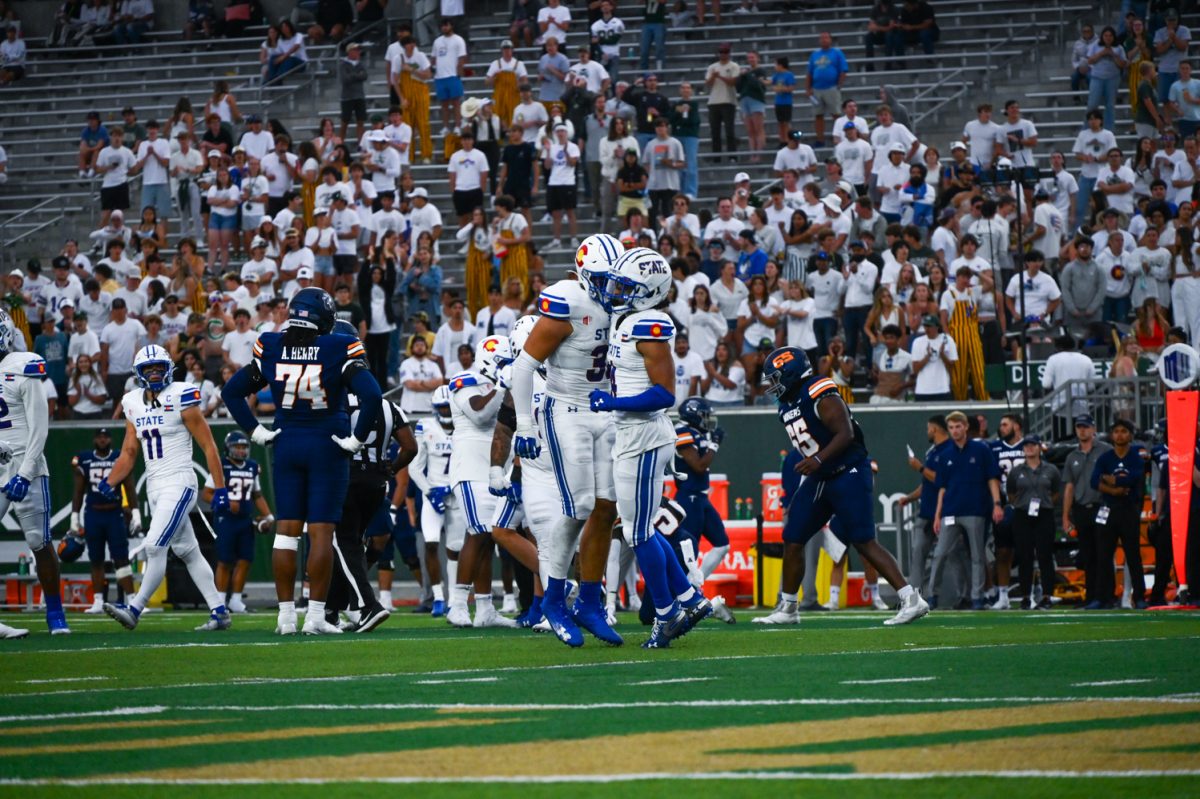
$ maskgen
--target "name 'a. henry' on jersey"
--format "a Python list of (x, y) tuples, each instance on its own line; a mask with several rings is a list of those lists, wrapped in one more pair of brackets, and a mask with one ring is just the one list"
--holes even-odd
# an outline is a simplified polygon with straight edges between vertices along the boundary
[[(652, 384), (645, 365), (645, 358), (637, 348), (640, 341), (658, 341), (672, 347), (675, 333), (674, 326), (666, 312), (661, 310), (643, 310), (625, 313), (614, 318), (610, 335), (608, 356), (613, 394), (618, 397), (634, 397), (650, 389)], [(616, 442), (613, 456), (619, 458), (646, 451), (674, 442), (675, 434), (666, 409), (647, 412), (615, 411)]]
[(150, 402), (145, 401), (147, 392), (139, 387), (128, 392), (122, 398), (122, 409), (126, 418), (134, 427), (143, 454), (148, 489), (155, 490), (174, 484), (196, 486), (197, 479), (193, 464), (193, 438), (182, 417), (184, 409), (199, 406), (201, 401), (199, 388), (186, 383), (170, 383)]
[[(821, 421), (818, 410), (818, 403), (827, 397), (836, 397), (841, 401), (837, 386), (830, 378), (822, 376), (811, 376), (804, 379), (795, 398), (779, 402), (778, 412), (793, 445), (805, 458), (811, 457), (827, 446), (834, 436), (833, 432)], [(822, 463), (816, 473), (817, 477), (831, 477), (869, 457), (862, 430), (851, 415), (853, 442), (838, 455)]]
[(358, 339), (345, 334), (329, 333), (318, 336), (306, 345), (287, 344), (287, 330), (261, 334), (253, 347), (253, 357), (262, 379), (270, 388), (276, 407), (275, 428), (285, 430), (290, 427), (326, 430), (340, 436), (348, 435), (350, 420), (345, 400), (353, 370), (364, 369), (365, 348)]
[(607, 358), (610, 333), (610, 316), (603, 306), (590, 296), (576, 279), (564, 279), (546, 288), (538, 298), (537, 307), (542, 316), (568, 322), (572, 325), (572, 331), (547, 359), (547, 394), (558, 402), (588, 408), (591, 390), (611, 390), (607, 364)]
[(2, 470), (4, 482), (17, 473), (31, 480), (35, 477), (48, 475), (48, 468), (44, 452), (27, 453), (31, 427), (49, 428), (48, 404), (44, 382), (47, 373), (45, 361), (38, 355), (26, 352), (10, 352), (0, 360), (0, 440), (12, 450), (12, 459)]
[(119, 455), (119, 451), (114, 448), (109, 451), (107, 455), (101, 457), (93, 450), (78, 453), (72, 460), (72, 467), (82, 475), (88, 487), (85, 497), (85, 501), (89, 506), (98, 505), (111, 506), (113, 502), (98, 492), (98, 485), (107, 478)]

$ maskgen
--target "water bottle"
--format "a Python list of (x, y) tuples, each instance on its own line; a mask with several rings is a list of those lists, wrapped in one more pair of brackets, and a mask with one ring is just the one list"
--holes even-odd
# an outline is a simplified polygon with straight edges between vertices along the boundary
[(752, 498), (746, 498), (744, 507), (745, 509), (745, 519), (751, 519), (755, 518), (754, 502)]
[(744, 514), (743, 500), (740, 498), (735, 499), (735, 508), (734, 519), (739, 520), (746, 518)]
[(23, 576), (28, 575), (29, 571), (29, 561), (28, 557), (25, 553), (21, 553), (18, 558), (17, 565), (17, 571), (18, 575)]
[(788, 454), (787, 450), (780, 450), (780, 469), (782, 473), (784, 464), (786, 460)]

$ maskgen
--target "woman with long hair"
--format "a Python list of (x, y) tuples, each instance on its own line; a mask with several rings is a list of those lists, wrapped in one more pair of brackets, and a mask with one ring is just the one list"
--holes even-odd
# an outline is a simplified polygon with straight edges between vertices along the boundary
[(363, 311), (367, 332), (364, 343), (370, 369), (380, 386), (386, 387), (388, 383), (388, 362), (390, 342), (396, 323), (392, 299), (396, 287), (397, 265), (395, 258), (397, 232), (388, 229), (376, 254), (376, 261), (364, 263), (357, 280), (358, 302)]
[(828, 354), (821, 357), (818, 361), (816, 368), (817, 374), (832, 379), (843, 401), (849, 404), (853, 404), (855, 399), (851, 386), (851, 380), (854, 370), (854, 359), (847, 356), (844, 339), (840, 336), (834, 336), (828, 343)]
[(159, 248), (164, 248), (168, 245), (164, 233), (165, 225), (160, 226), (160, 221), (158, 217), (156, 208), (152, 205), (147, 205), (142, 209), (140, 218), (131, 235), (130, 249), (139, 249), (142, 239), (152, 239)]
[(458, 241), (465, 241), (468, 247), (464, 277), (466, 293), (466, 303), (469, 319), (473, 320), (478, 310), (486, 304), (487, 289), (494, 282), (492, 255), (494, 251), (498, 259), (507, 255), (507, 248), (494, 238), (492, 227), (498, 228), (499, 216), (494, 218), (490, 228), (488, 224), (483, 209), (478, 207), (473, 209), (467, 223), (458, 229), (455, 235)]
[[(1104, 116), (1103, 125), (1106, 130), (1115, 131), (1115, 108), (1118, 85), (1123, 71), (1128, 62), (1125, 51), (1117, 40), (1116, 30), (1112, 27), (1107, 26), (1101, 30), (1097, 40), (1090, 44), (1086, 53), (1086, 59), (1089, 66), (1089, 88), (1087, 104), (1088, 109), (1101, 108)], [(1137, 94), (1135, 85), (1131, 98)]]
[(1134, 396), (1135, 389), (1130, 381), (1138, 375), (1137, 366), (1143, 351), (1135, 335), (1128, 334), (1118, 339), (1117, 352), (1110, 367), (1108, 378), (1112, 380), (1125, 381), (1116, 383), (1113, 387), (1111, 404), (1115, 418), (1135, 421), (1137, 412)]
[(270, 59), (267, 69), (266, 82), (271, 83), (277, 81), (290, 72), (303, 69), (307, 62), (307, 56), (304, 45), (304, 34), (298, 32), (290, 20), (285, 18), (279, 24), (279, 35), (278, 52)]
[(1150, 197), (1150, 183), (1154, 181), (1153, 164), (1156, 151), (1154, 142), (1148, 137), (1141, 137), (1138, 141), (1134, 152), (1125, 164), (1135, 173), (1134, 191), (1135, 197)]
[(721, 340), (716, 346), (713, 357), (705, 362), (706, 373), (701, 382), (701, 393), (714, 406), (732, 407), (745, 405), (746, 372), (743, 366), (734, 356), (729, 344)]
[(530, 257), (530, 243), (532, 239), (532, 230), (525, 216), (518, 212), (516, 199), (508, 195), (502, 195), (494, 201), (495, 215), (493, 222), (492, 245), (496, 256), (499, 260), (501, 286), (514, 278), (520, 281), (524, 290), (528, 290), (530, 272), (534, 267)]
[(168, 121), (166, 128), (169, 132), (169, 142), (173, 144), (181, 132), (186, 132), (189, 136), (194, 138), (194, 109), (188, 97), (184, 96), (179, 98)]
[(940, 301), (941, 296), (949, 286), (946, 271), (940, 264), (934, 264), (929, 267), (928, 280), (928, 284), (934, 301)]
[(677, 256), (685, 258), (690, 254), (694, 254), (699, 258), (701, 253), (697, 242), (691, 231), (686, 228), (682, 227), (675, 233), (675, 249)]
[(90, 355), (80, 353), (68, 381), (67, 401), (76, 419), (104, 419), (104, 407), (109, 398), (105, 383)]
[(204, 112), (206, 117), (212, 114), (216, 114), (223, 124), (231, 125), (241, 121), (242, 117), (235, 98), (231, 93), (228, 81), (219, 78), (215, 83), (213, 91), (205, 105)]
[(204, 292), (202, 282), (206, 266), (205, 259), (198, 254), (196, 242), (188, 236), (179, 240), (176, 254), (172, 260), (173, 270), (169, 293), (176, 295), (186, 307), (195, 312), (204, 313), (207, 308), (207, 294)]
[(759, 162), (761, 157), (758, 153), (766, 149), (766, 139), (764, 117), (766, 93), (766, 88), (770, 81), (766, 71), (760, 63), (759, 53), (755, 50), (748, 50), (746, 54), (747, 65), (737, 80), (736, 87), (740, 108), (748, 139), (748, 148), (752, 154), (749, 160), (753, 163)]
[(892, 286), (888, 286), (895, 301), (901, 305), (905, 305), (912, 297), (918, 284), (916, 268), (911, 262), (906, 262), (901, 267), (897, 275), (896, 283)]
[(805, 351), (810, 363), (816, 363), (819, 354), (818, 346), (813, 327), (813, 315), (816, 305), (815, 301), (809, 294), (802, 281), (792, 281), (787, 286), (787, 298), (780, 305), (782, 318), (786, 325), (785, 338), (786, 345), (797, 347)]
[(696, 285), (692, 291), (692, 296), (689, 302), (689, 316), (686, 322), (691, 350), (696, 352), (705, 361), (713, 358), (718, 342), (728, 334), (728, 327), (725, 319), (716, 303), (712, 300), (709, 288), (704, 285)]
[(272, 65), (280, 52), (280, 33), (278, 27), (273, 24), (268, 26), (264, 40), (260, 46), (259, 58), (261, 66), (261, 78), (266, 81)]
[(872, 346), (872, 355), (871, 364), (875, 363), (878, 354), (883, 348), (882, 337), (882, 330), (889, 325), (895, 325), (900, 328), (902, 336), (906, 334), (907, 328), (905, 315), (897, 304), (891, 291), (887, 286), (879, 286), (876, 290), (873, 304), (864, 326), (864, 331)]
[(1134, 333), (1138, 344), (1143, 352), (1148, 355), (1157, 356), (1165, 345), (1166, 333), (1170, 328), (1170, 324), (1156, 297), (1148, 296), (1135, 311)]
[[(760, 345), (765, 340), (770, 340), (773, 350), (776, 339), (776, 328), (781, 317), (779, 305), (769, 295), (765, 278), (761, 275), (755, 275), (748, 282), (748, 296), (739, 306), (736, 334), (737, 340), (741, 342), (741, 360), (748, 376), (754, 374)], [(750, 393), (754, 395), (754, 385)]]
[(807, 262), (813, 252), (815, 231), (810, 224), (807, 216), (803, 211), (795, 210), (792, 214), (787, 231), (782, 234), (786, 247), (786, 256), (783, 277), (790, 283), (797, 280), (803, 281), (807, 271)]
[(311, 141), (317, 152), (320, 163), (325, 166), (333, 162), (337, 147), (344, 142), (338, 135), (336, 128), (332, 119), (326, 117), (321, 119), (319, 125), (319, 134)]
[(636, 138), (630, 134), (627, 121), (619, 115), (610, 121), (608, 135), (600, 141), (599, 154), (601, 165), (601, 175), (603, 182), (601, 218), (601, 232), (608, 232), (615, 212), (617, 201), (617, 175), (624, 162), (624, 154), (628, 149), (638, 153), (638, 144)]
[[(1196, 239), (1195, 230), (1188, 225), (1181, 225), (1176, 232), (1174, 268), (1174, 278), (1171, 290), (1172, 307), (1175, 311), (1175, 318), (1188, 334), (1188, 340), (1194, 345), (1200, 338), (1200, 320), (1196, 319), (1194, 310), (1190, 315), (1186, 309), (1200, 308), (1200, 246), (1195, 243)], [(1189, 221), (1191, 204), (1185, 203), (1180, 206), (1180, 218), (1184, 207), (1189, 208)]]
[(923, 316), (938, 313), (938, 305), (928, 284), (924, 283), (917, 283), (914, 287), (911, 295), (903, 306), (907, 329), (915, 334), (922, 330), (921, 320)]
[(768, 295), (776, 302), (781, 302), (785, 299), (785, 295), (788, 282), (782, 279), (779, 264), (773, 260), (768, 260), (764, 268), (764, 275)]
[[(218, 271), (222, 273), (229, 270), (230, 253), (237, 224), (237, 211), (241, 197), (239, 189), (233, 185), (228, 169), (220, 168), (217, 173), (216, 183), (208, 190), (207, 196), (211, 211), (208, 230), (208, 271), (213, 272)], [(219, 259), (220, 263), (219, 271), (213, 268)]]

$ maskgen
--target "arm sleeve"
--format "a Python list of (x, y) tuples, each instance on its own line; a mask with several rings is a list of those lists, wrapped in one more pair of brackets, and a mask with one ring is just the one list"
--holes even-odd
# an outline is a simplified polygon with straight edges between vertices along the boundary
[(513, 383), (511, 391), (514, 405), (516, 425), (515, 429), (532, 427), (533, 422), (531, 413), (533, 389), (533, 375), (540, 364), (534, 357), (523, 351), (513, 363)]
[(267, 384), (255, 362), (237, 370), (221, 390), (221, 397), (233, 418), (244, 431), (251, 432), (258, 426), (258, 422), (250, 408), (246, 398)]
[(630, 397), (614, 397), (608, 401), (611, 408), (622, 411), (637, 412), (649, 412), (669, 408), (674, 405), (674, 394), (659, 384), (654, 384), (647, 390), (637, 395)]
[(409, 477), (413, 483), (423, 495), (429, 492), (429, 482), (425, 472), (428, 463), (429, 451), (424, 435), (417, 436), (418, 449), (417, 454), (409, 465)]
[(42, 379), (24, 379), (21, 392), (28, 431), (28, 440), (24, 458), (18, 471), (19, 475), (29, 480), (33, 479), (37, 472), (37, 461), (42, 457), (48, 435), (49, 423), (48, 401)]
[(491, 398), (481, 410), (475, 410), (470, 403), (471, 396), (467, 394), (457, 393), (453, 395), (453, 400), (457, 406), (473, 423), (482, 425), (495, 418), (506, 391), (497, 387)]
[(382, 394), (379, 386), (373, 375), (358, 361), (353, 361), (350, 366), (357, 364), (358, 368), (348, 369), (350, 390), (358, 397), (360, 405), (360, 410), (353, 434), (360, 441), (366, 441), (370, 435), (374, 424), (382, 406)]

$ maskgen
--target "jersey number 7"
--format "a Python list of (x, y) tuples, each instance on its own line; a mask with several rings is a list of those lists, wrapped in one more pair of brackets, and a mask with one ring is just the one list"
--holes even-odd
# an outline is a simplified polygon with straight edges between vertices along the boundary
[(322, 366), (318, 364), (297, 364), (281, 363), (276, 365), (276, 376), (285, 383), (281, 405), (284, 409), (292, 409), (297, 399), (308, 401), (313, 409), (323, 409), (327, 407), (326, 393), (321, 382)]

